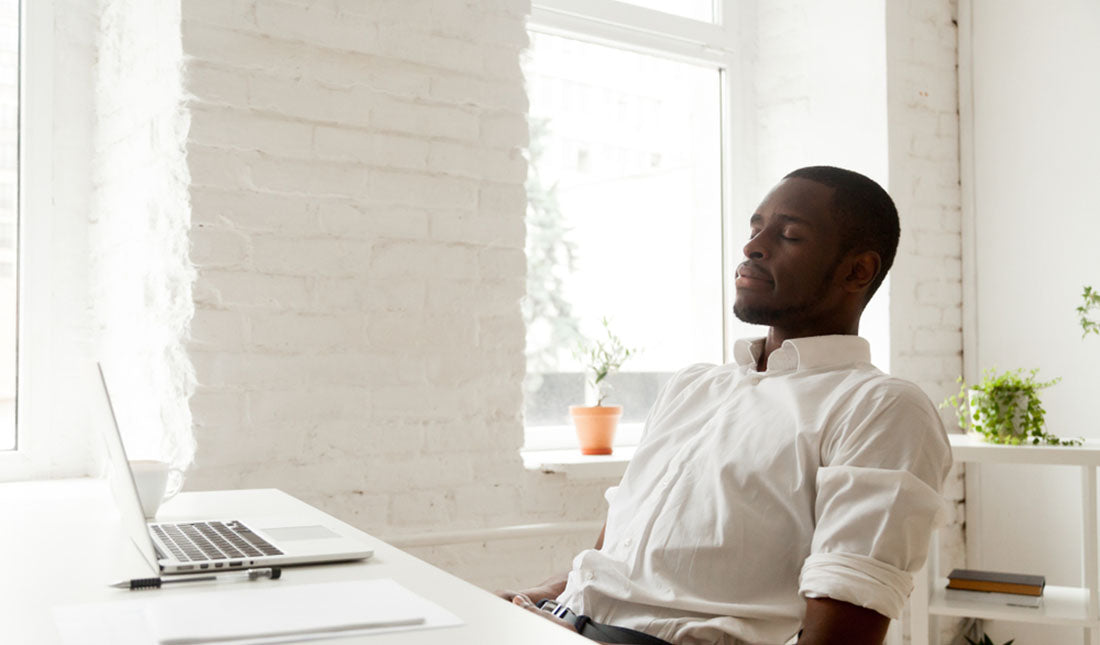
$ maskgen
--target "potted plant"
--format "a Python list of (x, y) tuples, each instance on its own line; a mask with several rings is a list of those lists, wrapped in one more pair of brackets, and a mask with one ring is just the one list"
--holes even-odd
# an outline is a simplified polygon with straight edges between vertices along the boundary
[(622, 413), (622, 405), (602, 405), (610, 388), (607, 378), (619, 370), (624, 362), (638, 350), (626, 347), (618, 337), (612, 333), (608, 319), (604, 318), (602, 322), (605, 338), (579, 343), (575, 355), (585, 366), (587, 403), (595, 405), (570, 405), (570, 413), (575, 426), (582, 455), (603, 455), (612, 454), (612, 444), (616, 428)]
[(1036, 381), (1038, 370), (1034, 369), (1025, 374), (1021, 368), (998, 375), (995, 370), (984, 370), (981, 382), (968, 386), (961, 377), (957, 380), (961, 385), (960, 391), (943, 402), (940, 407), (950, 405), (956, 408), (960, 426), (969, 431), (979, 434), (987, 441), (992, 443), (1016, 445), (1023, 443), (1059, 445), (1081, 445), (1082, 439), (1062, 439), (1045, 431), (1044, 426), (1045, 412), (1038, 395), (1039, 390), (1049, 387), (1059, 382), (1058, 378), (1045, 382)]

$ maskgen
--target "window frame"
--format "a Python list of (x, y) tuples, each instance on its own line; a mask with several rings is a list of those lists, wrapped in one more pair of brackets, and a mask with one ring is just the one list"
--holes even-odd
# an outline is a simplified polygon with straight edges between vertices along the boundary
[[(735, 12), (742, 10), (734, 0), (715, 0), (715, 22), (705, 22), (613, 0), (535, 0), (527, 24), (528, 31), (563, 37), (709, 67), (719, 72), (720, 155), (720, 208), (722, 248), (721, 284), (722, 296), (722, 361), (731, 360), (735, 319), (732, 314), (732, 271), (741, 258), (737, 232), (745, 228), (737, 225), (736, 213), (749, 213), (755, 205), (747, 197), (756, 180), (751, 152), (755, 143), (749, 117), (753, 107), (751, 82), (747, 73), (741, 28), (750, 22)], [(575, 435), (564, 426), (525, 427), (525, 451), (576, 448)], [(637, 446), (642, 424), (626, 424), (616, 436), (615, 447)]]
[[(56, 123), (71, 121), (70, 115), (91, 109), (91, 104), (78, 100), (59, 107), (54, 101), (55, 82), (62, 66), (90, 73), (92, 61), (79, 58), (81, 43), (67, 44), (55, 36), (58, 6), (55, 0), (21, 0), (20, 5), (19, 65), (20, 69), (18, 215), (16, 427), (16, 449), (0, 451), (0, 481), (89, 475), (89, 439), (81, 410), (87, 397), (82, 371), (88, 355), (87, 338), (76, 334), (87, 330), (80, 284), (65, 279), (86, 274), (86, 227), (74, 227), (63, 218), (67, 207), (84, 223), (88, 213), (70, 208), (75, 204), (86, 210), (87, 198), (76, 194), (87, 172), (89, 160), (82, 156), (69, 160), (57, 151)], [(67, 123), (66, 144), (81, 151), (91, 145), (90, 117), (87, 122)]]
[(43, 176), (48, 177), (52, 166), (53, 149), (52, 130), (49, 118), (52, 114), (53, 35), (52, 31), (53, 1), (35, 2), (23, 0), (19, 8), (19, 95), (18, 128), (17, 256), (16, 389), (15, 450), (0, 452), (0, 464), (8, 475), (32, 476), (45, 459), (42, 448), (29, 428), (41, 406), (31, 403), (26, 383), (38, 380), (40, 370), (50, 353), (51, 330), (48, 325), (40, 325), (37, 313), (48, 307), (44, 293), (28, 287), (32, 284), (48, 283), (49, 266), (48, 258), (40, 258), (35, 247), (48, 248), (52, 232), (52, 222), (47, 218), (29, 218), (27, 212), (49, 212), (48, 182), (37, 180)]

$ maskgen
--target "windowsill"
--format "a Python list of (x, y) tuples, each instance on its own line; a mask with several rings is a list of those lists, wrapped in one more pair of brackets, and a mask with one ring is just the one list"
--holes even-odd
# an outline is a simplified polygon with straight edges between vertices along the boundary
[(528, 427), (525, 431), (525, 445), (521, 452), (525, 468), (546, 473), (561, 473), (572, 479), (592, 479), (621, 478), (640, 441), (643, 423), (621, 423), (617, 431), (611, 455), (582, 455), (579, 450), (575, 432), (571, 425)]
[(612, 455), (582, 455), (578, 448), (554, 450), (521, 450), (525, 468), (546, 473), (561, 473), (572, 479), (592, 479), (621, 478), (637, 446), (616, 446)]

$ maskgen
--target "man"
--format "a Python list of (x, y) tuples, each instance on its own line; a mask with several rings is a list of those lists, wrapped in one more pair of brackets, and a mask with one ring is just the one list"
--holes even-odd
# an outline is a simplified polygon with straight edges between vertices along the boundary
[(860, 315), (892, 265), (899, 235), (898, 211), (882, 187), (858, 173), (831, 167), (809, 167), (792, 172), (768, 194), (750, 220), (750, 235), (736, 273), (734, 313), (744, 321), (770, 326), (766, 338), (737, 342), (732, 364), (691, 366), (674, 376), (662, 390), (647, 419), (643, 439), (619, 486), (608, 491), (609, 515), (595, 548), (578, 554), (569, 573), (518, 594), (503, 591), (502, 596), (535, 611), (534, 602), (553, 600), (539, 613), (600, 642), (700, 644), (784, 643), (799, 633), (798, 643), (882, 643), (890, 619), (899, 617), (912, 585), (912, 575), (923, 564), (932, 530), (943, 521), (942, 485), (951, 464), (949, 444), (934, 406), (916, 385), (883, 374), (869, 363), (869, 344), (857, 336)]

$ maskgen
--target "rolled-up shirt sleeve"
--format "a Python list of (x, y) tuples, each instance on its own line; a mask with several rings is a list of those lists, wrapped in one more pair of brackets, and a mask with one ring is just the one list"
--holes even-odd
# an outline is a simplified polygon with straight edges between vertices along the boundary
[(810, 554), (804, 562), (800, 578), (800, 593), (806, 597), (826, 597), (874, 610), (890, 618), (898, 618), (913, 587), (913, 575), (924, 564), (933, 530), (943, 525), (947, 514), (941, 488), (951, 465), (950, 449), (942, 423), (928, 398), (915, 387), (886, 397), (879, 392), (869, 392), (864, 402), (846, 413), (822, 447), (822, 464), (816, 476), (815, 526)]

